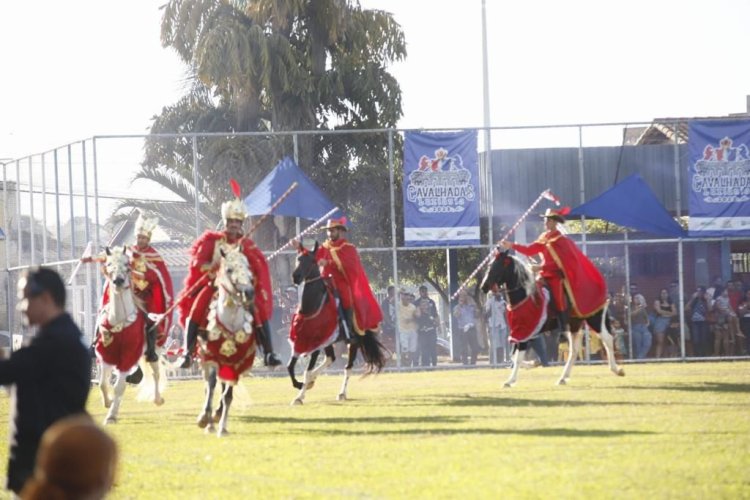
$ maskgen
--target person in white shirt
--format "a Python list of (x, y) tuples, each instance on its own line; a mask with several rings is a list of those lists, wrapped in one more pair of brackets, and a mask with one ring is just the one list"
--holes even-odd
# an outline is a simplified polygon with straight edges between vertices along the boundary
[(502, 294), (499, 290), (495, 289), (489, 294), (485, 303), (485, 315), (489, 332), (490, 347), (492, 348), (491, 355), (495, 358), (490, 360), (493, 363), (506, 362), (508, 359), (508, 328), (506, 316), (506, 303)]

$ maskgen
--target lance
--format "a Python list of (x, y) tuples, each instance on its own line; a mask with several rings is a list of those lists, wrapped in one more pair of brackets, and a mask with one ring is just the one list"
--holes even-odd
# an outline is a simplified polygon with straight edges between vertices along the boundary
[(243, 237), (247, 237), (253, 233), (269, 216), (271, 216), (274, 210), (285, 201), (285, 200), (298, 186), (298, 182), (294, 181), (290, 186), (273, 204), (266, 213), (263, 214), (248, 230)]
[(292, 245), (296, 241), (300, 241), (305, 236), (321, 225), (324, 221), (334, 213), (340, 209), (337, 207), (336, 206), (304, 230), (297, 235), (291, 239), (285, 244), (270, 255), (267, 260), (271, 261), (283, 251)]
[[(188, 289), (180, 293), (177, 299), (164, 313), (149, 313), (148, 317), (157, 326), (181, 303), (195, 291), (206, 283), (210, 272), (206, 272)], [(251, 227), (242, 237), (247, 238), (271, 215), (276, 208), (283, 203), (290, 194), (300, 185), (295, 181), (290, 186), (272, 205)]]
[(89, 241), (83, 253), (82, 257), (78, 261), (75, 266), (67, 283), (68, 287), (72, 284), (75, 277), (81, 266), (82, 262), (86, 259), (91, 257), (92, 247), (92, 243), (93, 242)]
[[(505, 234), (500, 238), (496, 244), (503, 240), (508, 238), (512, 234), (531, 212), (544, 198), (554, 202), (557, 206), (560, 204), (559, 199), (548, 189), (541, 193), (538, 197)], [(477, 267), (473, 271), (450, 298), (450, 300), (455, 300), (458, 295), (467, 287), (469, 282), (488, 264), (492, 257), (494, 252), (494, 248)]]

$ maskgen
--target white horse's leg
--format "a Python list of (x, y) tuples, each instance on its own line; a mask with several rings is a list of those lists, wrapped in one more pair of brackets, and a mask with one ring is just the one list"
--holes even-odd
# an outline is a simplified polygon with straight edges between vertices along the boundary
[(333, 363), (333, 359), (325, 355), (324, 361), (317, 367), (310, 372), (309, 390), (310, 388), (311, 390), (318, 376)]
[(345, 401), (347, 398), (347, 393), (348, 383), (351, 375), (352, 369), (347, 367), (344, 372), (344, 377), (340, 391), (336, 399), (340, 401)]
[(580, 349), (580, 330), (576, 332), (565, 331), (569, 346), (568, 354), (568, 358), (564, 367), (563, 373), (557, 383), (559, 385), (565, 385), (567, 382)]
[(508, 379), (505, 381), (504, 386), (508, 388), (513, 386), (516, 382), (518, 376), (519, 368), (522, 358), (521, 351), (518, 345), (513, 345), (513, 353), (511, 359), (511, 373)]
[(230, 408), (233, 397), (233, 386), (227, 382), (224, 386), (222, 393), (222, 403), (223, 409), (219, 423), (218, 422), (217, 436), (221, 437), (227, 435), (229, 432), (227, 428), (228, 413)]
[(624, 376), (625, 373), (623, 368), (617, 365), (615, 357), (614, 340), (612, 334), (607, 330), (605, 322), (606, 314), (603, 314), (599, 335), (603, 345), (604, 345), (610, 370), (615, 374), (619, 376)]
[(161, 374), (159, 361), (152, 362), (148, 362), (151, 368), (154, 387), (154, 393), (153, 402), (158, 406), (163, 405), (165, 401), (161, 394), (160, 389), (160, 378)]
[(116, 381), (114, 387), (114, 397), (104, 422), (105, 425), (108, 424), (116, 423), (118, 418), (119, 408), (123, 398), (126, 387), (126, 375), (118, 370)]
[(312, 372), (306, 368), (303, 375), (303, 380), (302, 387), (295, 398), (290, 405), (302, 405), (304, 401), (305, 395), (308, 387), (311, 387), (311, 382)]
[(103, 363), (101, 365), (101, 377), (99, 382), (99, 386), (101, 394), (103, 406), (106, 408), (110, 408), (112, 401), (109, 392), (109, 388), (113, 367), (110, 365)]

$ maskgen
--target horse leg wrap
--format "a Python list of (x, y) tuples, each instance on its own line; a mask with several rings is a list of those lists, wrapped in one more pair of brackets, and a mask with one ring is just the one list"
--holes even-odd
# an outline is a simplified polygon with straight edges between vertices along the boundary
[(158, 357), (156, 353), (156, 343), (157, 329), (156, 325), (152, 325), (147, 328), (146, 333), (146, 349), (145, 353), (146, 361), (150, 363), (158, 361)]

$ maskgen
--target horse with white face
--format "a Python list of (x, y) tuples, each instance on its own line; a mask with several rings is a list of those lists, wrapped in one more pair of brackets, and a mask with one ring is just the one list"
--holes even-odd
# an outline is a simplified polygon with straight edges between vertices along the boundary
[[(218, 423), (217, 435), (221, 436), (227, 434), (227, 421), (229, 410), (233, 397), (233, 388), (241, 375), (252, 367), (256, 351), (256, 340), (253, 325), (254, 294), (253, 275), (246, 257), (238, 246), (221, 251), (221, 262), (214, 282), (217, 292), (209, 307), (206, 329), (199, 332), (199, 352), (206, 384), (206, 398), (203, 410), (198, 418), (198, 426), (214, 432), (214, 424)], [(222, 391), (221, 403), (215, 414), (212, 414), (212, 401), (217, 379), (221, 381)]]
[[(125, 390), (127, 376), (139, 370), (138, 363), (145, 350), (146, 320), (145, 311), (132, 291), (130, 279), (130, 260), (125, 247), (111, 249), (107, 248), (104, 269), (106, 281), (102, 303), (97, 319), (95, 351), (102, 367), (99, 385), (104, 406), (109, 409), (104, 424), (111, 424), (117, 421), (120, 406)], [(160, 375), (158, 361), (150, 363), (153, 377), (153, 402), (160, 406), (164, 401), (159, 389)], [(115, 382), (111, 384), (113, 371), (116, 375)]]

